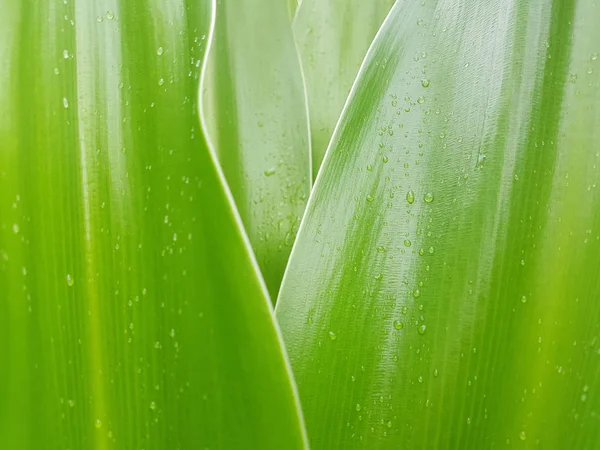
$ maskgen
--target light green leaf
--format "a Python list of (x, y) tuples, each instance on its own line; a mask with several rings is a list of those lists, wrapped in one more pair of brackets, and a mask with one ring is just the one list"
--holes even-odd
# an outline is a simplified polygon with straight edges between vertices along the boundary
[(333, 131), (355, 78), (369, 46), (394, 0), (303, 0), (298, 9), (294, 22), (294, 31), (301, 57), (306, 81), (310, 115), (313, 163), (313, 176), (317, 174)]
[(0, 449), (75, 449), (304, 448), (304, 437), (294, 391), (264, 288), (222, 179), (205, 144), (196, 111), (200, 70), (209, 37), (213, 4), (208, 1), (57, 1), (3, 2), (0, 31), (0, 337)]
[(287, 261), (311, 187), (310, 162), (310, 141), (304, 89), (299, 62), (284, 2), (275, 2), (267, 8), (262, 0), (247, 0), (240, 2), (218, 1), (215, 38), (211, 46), (207, 74), (207, 84), (203, 99), (203, 119), (208, 135), (216, 150), (273, 300), (276, 298)]
[(277, 312), (300, 392), (309, 436), (314, 449), (453, 448), (474, 449), (507, 447), (596, 449), (600, 444), (599, 410), (600, 406), (600, 278), (600, 27), (600, 5), (586, 0), (557, 1), (465, 2), (439, 0), (425, 3), (397, 2), (371, 48), (334, 136), (308, 206), (282, 287)]

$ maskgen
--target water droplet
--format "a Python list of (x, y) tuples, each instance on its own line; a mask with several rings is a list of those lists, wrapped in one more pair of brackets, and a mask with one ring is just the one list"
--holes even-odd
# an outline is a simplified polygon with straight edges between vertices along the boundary
[(469, 416), (466, 420), (467, 425), (471, 425), (471, 419)]
[(478, 157), (477, 162), (477, 166), (478, 168), (482, 168), (484, 166), (487, 156), (484, 154), (480, 154)]
[(426, 79), (423, 79), (421, 82), (422, 86), (425, 88), (429, 87), (430, 83), (430, 80)]
[(159, 349), (161, 348), (161, 343), (158, 341), (156, 341), (154, 345), (154, 348)]
[(406, 239), (405, 241), (404, 239), (404, 245), (407, 247), (411, 247), (412, 244), (410, 240)]
[(420, 104), (424, 103), (425, 99), (423, 96), (421, 96), (417, 99), (417, 103)]
[(175, 336), (175, 330), (173, 329), (171, 329), (170, 334), (170, 335), (173, 339)]
[(598, 55), (597, 53), (593, 53), (591, 56), (591, 60), (595, 61), (596, 60), (598, 59)]
[(70, 273), (66, 275), (66, 280), (68, 287), (72, 287), (74, 284), (74, 280)]
[(369, 202), (373, 202), (374, 198), (370, 193), (368, 196), (367, 194), (366, 200)]
[(423, 324), (418, 327), (418, 332), (420, 335), (424, 335), (426, 332), (427, 328), (425, 324)]
[(107, 19), (109, 20), (113, 20), (114, 18), (114, 13), (111, 11), (107, 11), (106, 14)]
[(362, 408), (360, 404), (356, 404), (356, 407), (355, 408), (357, 412), (361, 411)]
[(58, 67), (56, 67), (54, 68), (54, 72), (57, 76), (60, 72), (60, 71)]
[(524, 303), (528, 302), (527, 301), (527, 298), (524, 294), (521, 298), (521, 302)]
[(418, 378), (418, 382), (421, 383), (423, 383), (423, 377), (420, 375)]
[(420, 26), (421, 26), (425, 23), (424, 22), (422, 19), (418, 19), (417, 21), (417, 25)]
[(368, 171), (372, 171), (373, 170), (373, 166), (370, 164), (369, 163), (366, 167), (366, 168)]
[(163, 51), (163, 46), (162, 48), (161, 46), (157, 48), (157, 52), (156, 52), (158, 56), (159, 56), (163, 55), (164, 49)]
[(68, 403), (69, 407), (73, 408), (75, 406), (75, 402), (71, 399), (67, 401), (69, 402)]
[(420, 256), (423, 256), (425, 252), (423, 248), (420, 248), (418, 252)]
[(156, 408), (156, 404), (153, 400), (150, 404), (150, 408), (151, 410), (155, 410)]
[(432, 193), (429, 192), (424, 195), (424, 201), (427, 203), (431, 203), (434, 199), (434, 197)]
[(439, 375), (439, 372), (437, 368), (435, 370), (434, 368), (433, 375), (436, 379)]
[(374, 278), (378, 281), (381, 281), (383, 279), (383, 275), (381, 273), (377, 273), (379, 274), (376, 274)]
[(270, 168), (264, 171), (264, 175), (268, 177), (274, 175), (276, 172), (275, 168)]
[(100, 429), (102, 427), (102, 423), (100, 419), (96, 419), (95, 424), (95, 428)]
[(519, 434), (519, 439), (523, 441), (527, 440), (526, 439), (526, 435), (525, 431), (521, 431)]
[(434, 247), (432, 245), (428, 250), (430, 254), (433, 254), (435, 251)]
[(69, 53), (67, 49), (63, 50), (63, 57), (64, 59), (68, 59), (69, 57)]
[(63, 104), (64, 108), (68, 108), (69, 106), (68, 99), (64, 97), (63, 98)]
[(387, 163), (389, 160), (387, 156), (383, 156), (382, 160), (383, 160), (384, 163)]
[(403, 323), (398, 320), (396, 320), (393, 322), (393, 326), (396, 330), (400, 330), (403, 329), (404, 326)]
[(335, 341), (337, 339), (337, 335), (332, 331), (329, 331), (328, 333), (330, 340)]
[(406, 199), (409, 204), (413, 204), (415, 199), (415, 195), (413, 190), (409, 190), (406, 195)]
[(415, 298), (419, 298), (421, 294), (419, 289), (415, 289), (413, 292), (414, 299)]
[(158, 85), (161, 86), (164, 84), (164, 79), (162, 78), (161, 77), (158, 81)]
[(20, 229), (19, 225), (17, 224), (13, 224), (12, 229), (13, 233), (18, 234)]

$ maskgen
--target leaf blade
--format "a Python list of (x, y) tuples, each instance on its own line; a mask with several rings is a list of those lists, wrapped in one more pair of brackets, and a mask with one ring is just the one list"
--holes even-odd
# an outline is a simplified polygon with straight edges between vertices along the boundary
[(479, 448), (508, 443), (595, 448), (600, 437), (593, 424), (598, 398), (587, 395), (600, 385), (594, 362), (598, 332), (595, 300), (600, 287), (591, 274), (596, 266), (600, 207), (597, 193), (598, 97), (598, 31), (589, 25), (600, 15), (598, 7), (584, 2), (514, 2), (501, 11), (493, 5), (472, 5), (463, 11), (456, 2), (437, 2), (431, 5), (396, 4), (370, 50), (334, 136), (308, 205), (276, 308), (299, 388), (313, 448), (388, 448), (396, 446), (431, 448)]
[(227, 190), (202, 136), (196, 110), (199, 78), (212, 25), (213, 2), (105, 2), (100, 4), (51, 2), (15, 3), (0, 42), (10, 70), (2, 70), (2, 116), (0, 156), (0, 310), (5, 343), (0, 350), (3, 396), (0, 400), (0, 441), (8, 448), (116, 448), (239, 447), (255, 441), (268, 448), (305, 448), (304, 432), (293, 385), (266, 293)]
[(335, 126), (362, 61), (372, 40), (394, 1), (390, 0), (363, 1), (331, 0), (326, 1), (306, 0), (301, 3), (293, 23), (294, 33), (301, 57), (307, 87), (310, 115), (311, 129), (313, 176), (317, 174)]
[(215, 150), (235, 199), (273, 301), (276, 297), (287, 260), (311, 187), (309, 129), (302, 75), (284, 2), (265, 8), (261, 1), (255, 0), (230, 6), (227, 2), (218, 2), (215, 40), (211, 47), (208, 66), (208, 83), (204, 93), (202, 104), (205, 128)]

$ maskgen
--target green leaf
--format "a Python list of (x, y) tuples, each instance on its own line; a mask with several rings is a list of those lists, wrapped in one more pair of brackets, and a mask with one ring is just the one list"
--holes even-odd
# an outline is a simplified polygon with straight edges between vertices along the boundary
[(598, 413), (600, 406), (600, 311), (599, 307), (600, 221), (600, 5), (585, 0), (495, 3), (470, 1), (397, 2), (373, 44), (337, 128), (309, 202), (282, 286), (277, 313), (298, 385), (313, 449), (450, 448), (473, 449), (505, 447), (596, 449), (600, 444)]
[(286, 0), (286, 2), (290, 19), (293, 19), (297, 10), (298, 6), (298, 0)]
[(0, 31), (0, 225), (0, 449), (109, 449), (248, 448), (256, 445), (271, 449), (304, 448), (303, 429), (293, 387), (267, 297), (222, 178), (206, 146), (196, 111), (200, 70), (209, 38), (213, 4), (209, 1), (58, 1), (3, 2)]
[(301, 57), (307, 87), (310, 115), (313, 173), (316, 176), (332, 134), (360, 65), (364, 58), (368, 48), (394, 0), (303, 0), (298, 9), (294, 22), (294, 31)]
[(216, 150), (272, 298), (276, 298), (287, 261), (311, 187), (310, 162), (310, 141), (304, 89), (299, 62), (285, 5), (282, 1), (265, 8), (264, 0), (249, 0), (233, 4), (227, 1), (218, 1), (215, 37), (211, 47), (207, 72), (208, 81), (203, 99), (203, 118), (208, 135)]

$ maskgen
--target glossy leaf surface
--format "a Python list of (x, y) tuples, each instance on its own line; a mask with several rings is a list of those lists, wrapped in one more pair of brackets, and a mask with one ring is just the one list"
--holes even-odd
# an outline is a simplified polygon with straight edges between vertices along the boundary
[(294, 32), (301, 56), (308, 94), (311, 127), (313, 175), (316, 176), (332, 134), (359, 68), (372, 41), (383, 20), (393, 4), (395, 0), (303, 0), (298, 8), (294, 23)]
[(207, 71), (207, 83), (203, 100), (203, 116), (208, 136), (215, 148), (232, 192), (273, 300), (276, 298), (287, 261), (311, 187), (309, 132), (305, 96), (299, 61), (294, 43), (285, 3), (278, 1), (267, 7), (263, 0), (245, 0), (236, 2), (218, 1), (215, 37), (210, 50)]
[(68, 449), (303, 448), (303, 433), (293, 388), (264, 288), (219, 172), (207, 149), (196, 111), (199, 77), (209, 36), (213, 6), (210, 1), (53, 1), (15, 2), (3, 0), (0, 11), (0, 276), (0, 449)]
[(596, 449), (600, 444), (600, 278), (600, 28), (600, 4), (583, 0), (557, 1), (457, 2), (397, 2), (371, 48), (334, 136), (308, 206), (282, 287), (277, 312), (298, 385), (313, 449), (461, 448), (563, 448)]

